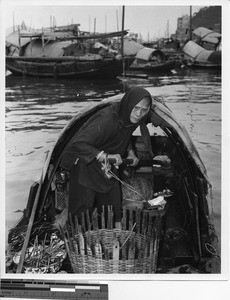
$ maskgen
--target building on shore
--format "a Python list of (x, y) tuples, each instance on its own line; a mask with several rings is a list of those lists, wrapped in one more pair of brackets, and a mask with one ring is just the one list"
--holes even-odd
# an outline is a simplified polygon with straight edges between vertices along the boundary
[(188, 14), (185, 15), (177, 19), (177, 26), (176, 33), (171, 37), (175, 40), (179, 40), (183, 45), (189, 38), (190, 22), (190, 18)]

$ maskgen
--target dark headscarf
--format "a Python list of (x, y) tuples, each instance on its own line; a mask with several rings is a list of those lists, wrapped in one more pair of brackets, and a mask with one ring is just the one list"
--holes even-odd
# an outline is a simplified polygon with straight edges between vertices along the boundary
[(143, 98), (148, 98), (150, 107), (151, 107), (152, 103), (152, 99), (150, 93), (146, 90), (144, 88), (138, 87), (133, 87), (128, 90), (125, 94), (121, 100), (120, 105), (120, 107), (118, 113), (118, 118), (123, 124), (125, 126), (133, 125), (137, 127), (138, 126), (147, 118), (147, 114), (140, 122), (133, 124), (130, 120), (130, 116), (133, 109)]
[(152, 158), (154, 156), (152, 151), (151, 142), (149, 131), (145, 123), (146, 120), (148, 116), (148, 114), (141, 119), (138, 123), (132, 123), (130, 120), (130, 116), (133, 109), (143, 98), (148, 98), (150, 103), (150, 108), (152, 105), (152, 99), (151, 95), (146, 89), (139, 87), (135, 87), (131, 88), (126, 92), (118, 106), (115, 108), (114, 112), (118, 115), (118, 119), (125, 127), (132, 126), (136, 127), (140, 126), (140, 129), (142, 137), (148, 151)]

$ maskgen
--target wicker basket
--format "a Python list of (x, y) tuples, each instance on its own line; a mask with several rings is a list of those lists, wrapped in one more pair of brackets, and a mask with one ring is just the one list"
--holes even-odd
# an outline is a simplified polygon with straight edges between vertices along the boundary
[(158, 248), (157, 241), (152, 237), (131, 231), (114, 229), (110, 230), (106, 229), (100, 229), (96, 231), (88, 231), (82, 234), (80, 233), (69, 239), (68, 240), (68, 247), (69, 257), (74, 273), (103, 273), (107, 274), (114, 273), (154, 273), (156, 269)]

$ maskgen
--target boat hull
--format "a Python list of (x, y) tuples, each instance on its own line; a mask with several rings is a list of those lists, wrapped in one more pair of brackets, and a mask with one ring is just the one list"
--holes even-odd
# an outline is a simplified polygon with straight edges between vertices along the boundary
[[(144, 178), (150, 178), (154, 177), (154, 193), (162, 189), (167, 185), (175, 193), (168, 202), (168, 208), (162, 216), (162, 223), (164, 226), (159, 231), (159, 240), (155, 250), (158, 256), (159, 263), (155, 262), (158, 269), (153, 271), (162, 273), (173, 272), (182, 266), (190, 264), (195, 268), (195, 272), (200, 273), (205, 272), (204, 269), (211, 260), (211, 269), (206, 273), (220, 273), (220, 264), (218, 256), (215, 254), (218, 249), (218, 244), (215, 238), (214, 226), (210, 218), (207, 198), (209, 193), (209, 188), (210, 184), (207, 175), (205, 167), (202, 162), (198, 152), (184, 127), (177, 121), (170, 110), (158, 99), (153, 98), (153, 105), (150, 111), (150, 121), (154, 127), (163, 131), (160, 135), (151, 134), (152, 144), (156, 153), (162, 153), (162, 146), (167, 156), (171, 158), (171, 167), (163, 169), (151, 167), (144, 170), (143, 168), (137, 177), (144, 173)], [(116, 96), (103, 100), (98, 103), (94, 103), (78, 112), (75, 116), (66, 126), (61, 133), (55, 145), (47, 155), (39, 183), (35, 183), (30, 190), (27, 206), (23, 217), (19, 225), (10, 231), (8, 242), (14, 241), (20, 226), (26, 228), (26, 224), (36, 222), (53, 222), (57, 215), (54, 209), (55, 192), (53, 189), (56, 176), (60, 171), (59, 166), (64, 153), (69, 144), (83, 124), (94, 114), (105, 107), (121, 100), (122, 95), (116, 95)], [(30, 234), (32, 229), (28, 226), (26, 234), (26, 238), (23, 244), (24, 254), (28, 244), (32, 239)], [(68, 188), (63, 186), (63, 190), (68, 194)], [(19, 269), (18, 266), (17, 273), (21, 272), (22, 263)], [(62, 174), (68, 181), (68, 175)], [(134, 139), (137, 143), (137, 136), (133, 136)], [(139, 142), (139, 148), (142, 152), (142, 147)], [(137, 181), (136, 188), (141, 181)], [(131, 205), (134, 202), (131, 196)], [(132, 210), (137, 208), (132, 206)], [(167, 272), (167, 267), (171, 270)], [(62, 213), (58, 215), (62, 217)]]
[(10, 71), (15, 74), (42, 77), (55, 77), (53, 78), (62, 77), (89, 78), (89, 77), (100, 78), (115, 78), (122, 73), (123, 69), (123, 63), (122, 59), (109, 59), (87, 60), (82, 60), (78, 58), (70, 57), (47, 58), (43, 57), (32, 58), (28, 57), (14, 57), (6, 56), (6, 68)]
[(175, 62), (174, 60), (163, 63), (155, 64), (148, 63), (144, 64), (140, 64), (132, 65), (130, 66), (130, 70), (132, 70), (139, 71), (137, 70), (153, 72), (156, 71), (170, 70), (171, 69), (175, 66)]
[(219, 69), (219, 70), (221, 69), (221, 65), (217, 64), (215, 64), (207, 62), (191, 61), (188, 57), (188, 59), (183, 60), (184, 65), (185, 65), (190, 68), (205, 69)]

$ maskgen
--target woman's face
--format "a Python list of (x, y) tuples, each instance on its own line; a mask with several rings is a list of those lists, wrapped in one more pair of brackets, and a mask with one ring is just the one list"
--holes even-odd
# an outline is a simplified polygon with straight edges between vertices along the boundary
[(138, 123), (148, 112), (150, 108), (150, 106), (149, 102), (150, 102), (148, 98), (143, 98), (140, 102), (135, 105), (131, 112), (130, 117), (130, 121), (133, 123)]

